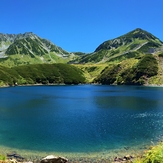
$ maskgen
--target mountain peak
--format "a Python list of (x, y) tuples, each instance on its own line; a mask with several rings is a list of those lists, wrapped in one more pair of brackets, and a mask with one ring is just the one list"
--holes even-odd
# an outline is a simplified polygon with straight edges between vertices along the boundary
[(150, 33), (140, 28), (136, 28), (135, 30), (128, 32), (128, 33), (114, 39), (109, 40), (104, 42), (99, 46), (96, 48), (95, 52), (102, 50), (107, 50), (116, 49), (121, 46), (124, 45), (130, 45), (131, 43), (135, 43), (137, 39), (138, 40), (142, 42), (156, 42), (161, 45), (163, 42), (156, 37)]
[(133, 31), (140, 31), (138, 32), (144, 31), (144, 30), (140, 28), (137, 28)]
[(146, 40), (144, 39), (151, 40), (159, 40), (161, 42), (157, 37), (150, 33), (140, 28), (136, 28), (136, 29), (122, 36), (124, 36), (129, 37), (135, 39)]
[(17, 34), (16, 39), (17, 40), (29, 38), (33, 39), (37, 39), (39, 37), (37, 35), (32, 32), (26, 32), (23, 34), (19, 33), (21, 34)]
[[(134, 33), (132, 34), (136, 33), (147, 34), (147, 33), (151, 35), (153, 35), (151, 33), (147, 32), (147, 31), (140, 28), (136, 28), (135, 30), (131, 31), (131, 33)], [(130, 33), (130, 32), (129, 32), (129, 33)]]
[(22, 35), (25, 37), (37, 36), (32, 32), (26, 32)]

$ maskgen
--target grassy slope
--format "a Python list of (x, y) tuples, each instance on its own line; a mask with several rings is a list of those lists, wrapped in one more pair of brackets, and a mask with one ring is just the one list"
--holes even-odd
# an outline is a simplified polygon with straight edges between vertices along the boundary
[(16, 66), (32, 64), (49, 63), (65, 63), (69, 60), (68, 59), (64, 59), (58, 56), (54, 53), (51, 52), (51, 53), (40, 56), (36, 55), (32, 55), (34, 56), (32, 57), (29, 55), (22, 55), (18, 54), (12, 55), (6, 58), (0, 58), (0, 65), (6, 66), (8, 67), (12, 67)]
[(86, 79), (86, 82), (89, 83), (93, 82), (94, 79), (109, 65), (107, 64), (78, 64), (74, 65), (74, 66), (82, 70), (84, 75)]
[[(120, 82), (121, 74), (123, 74), (126, 70), (128, 73), (128, 70), (134, 68), (132, 67), (136, 67), (138, 62), (140, 59), (133, 58), (129, 58), (122, 61), (121, 60), (112, 61), (114, 62), (110, 62), (103, 64), (77, 64), (73, 66), (75, 66), (82, 70), (87, 82), (89, 83), (94, 82), (94, 81), (100, 74), (104, 72), (105, 69), (109, 69), (108, 70), (117, 66), (118, 65), (120, 65), (119, 69), (116, 75), (117, 80), (119, 80)], [(146, 84), (150, 84), (162, 85), (163, 83), (163, 57), (158, 57), (158, 55), (154, 55), (155, 59), (156, 58), (158, 65), (158, 71), (157, 75), (151, 76), (153, 77), (148, 77), (146, 81)], [(123, 80), (122, 83), (120, 84), (123, 84)], [(117, 84), (116, 82), (115, 84)]]
[(148, 84), (150, 84), (163, 85), (163, 57), (161, 57), (155, 56), (157, 60), (158, 64), (158, 74), (157, 75), (150, 78), (149, 77)]
[[(122, 61), (120, 60), (122, 59), (111, 62), (108, 62), (108, 66), (106, 63), (104, 66), (108, 68), (104, 70), (106, 71), (102, 71), (101, 75), (97, 76), (95, 81), (100, 82), (106, 80), (112, 80), (109, 82), (105, 82), (102, 84), (123, 84), (123, 79), (125, 84), (127, 85), (127, 80), (130, 81), (128, 84), (131, 84), (135, 79), (135, 84), (153, 84), (162, 85), (163, 83), (163, 56), (158, 56), (158, 54), (154, 54), (156, 55), (145, 55), (142, 57), (138, 58), (129, 58)], [(144, 57), (148, 60), (144, 62), (141, 63), (141, 58), (143, 59)], [(98, 76), (101, 76), (101, 80), (96, 80), (100, 77)], [(150, 59), (148, 59), (146, 58), (150, 58), (146, 56), (151, 56)], [(156, 62), (153, 60), (155, 57), (156, 61)], [(151, 61), (151, 57), (154, 58)], [(113, 82), (112, 78), (115, 78)], [(94, 74), (96, 74), (95, 71)], [(140, 80), (138, 79), (139, 77), (140, 79)], [(158, 71), (157, 69), (158, 66)]]

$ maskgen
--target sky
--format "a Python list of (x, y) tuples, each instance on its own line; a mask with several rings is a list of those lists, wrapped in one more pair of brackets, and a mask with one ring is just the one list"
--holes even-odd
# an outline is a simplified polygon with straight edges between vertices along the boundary
[(129, 32), (137, 28), (141, 28), (151, 33), (163, 41), (163, 0), (0, 0), (0, 33), (9, 34), (15, 34), (28, 32), (32, 32), (40, 37), (51, 41), (51, 42), (69, 52), (83, 52), (88, 53), (92, 52), (102, 43), (107, 40), (113, 39)]

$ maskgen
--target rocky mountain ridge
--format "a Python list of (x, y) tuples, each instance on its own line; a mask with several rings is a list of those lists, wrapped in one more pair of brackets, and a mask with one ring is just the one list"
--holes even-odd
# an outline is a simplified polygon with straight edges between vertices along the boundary
[(0, 64), (11, 67), (19, 65), (35, 63), (76, 63), (80, 64), (91, 63), (99, 63), (118, 62), (124, 60), (124, 59), (141, 57), (145, 54), (152, 54), (157, 53), (163, 51), (163, 42), (156, 37), (150, 33), (144, 30), (138, 28), (134, 30), (116, 38), (104, 42), (97, 47), (93, 53), (87, 54), (79, 52), (70, 53), (57, 46), (51, 42), (45, 39), (41, 38), (35, 34), (31, 32), (27, 32), (23, 34), (4, 34), (0, 33)]
[[(49, 63), (66, 62), (70, 60), (75, 56), (73, 53), (70, 53), (57, 46), (51, 42), (45, 39), (41, 38), (35, 34), (31, 32), (27, 32), (23, 34), (4, 34), (0, 33), (0, 62), (7, 63), (7, 66), (14, 65), (21, 65), (29, 63)], [(12, 63), (15, 58), (18, 62)]]
[(97, 47), (94, 52), (88, 55), (84, 55), (80, 58), (76, 58), (78, 59), (74, 60), (74, 63), (103, 63), (115, 61), (121, 61), (121, 60), (130, 58), (139, 57), (145, 54), (151, 54), (159, 52), (163, 50), (163, 42), (159, 39), (150, 33), (146, 31), (139, 28), (136, 29), (128, 33), (114, 39), (109, 40), (104, 42)]

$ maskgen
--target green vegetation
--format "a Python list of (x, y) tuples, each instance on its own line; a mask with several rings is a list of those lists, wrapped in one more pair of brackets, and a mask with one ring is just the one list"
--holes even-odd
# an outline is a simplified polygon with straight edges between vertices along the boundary
[(79, 61), (78, 62), (80, 63), (78, 64), (83, 63), (96, 63), (100, 62), (107, 53), (105, 52), (107, 51), (102, 51), (98, 53), (86, 54), (88, 55), (82, 55), (81, 58), (79, 58), (73, 62)]
[(17, 48), (15, 44), (10, 45), (10, 48), (7, 49), (6, 53), (9, 55), (18, 54), (19, 53)]
[(135, 58), (139, 58), (142, 54), (135, 51), (131, 52), (128, 52), (124, 54), (118, 56), (110, 59), (109, 62), (116, 62), (114, 61), (119, 62), (120, 62), (126, 59)]
[(148, 54), (150, 55), (145, 55), (138, 63), (136, 68), (135, 69), (136, 73), (136, 77), (139, 78), (142, 76), (150, 77), (156, 75), (157, 75), (158, 69), (158, 65), (157, 60), (153, 57), (155, 56)]
[(74, 66), (82, 70), (83, 73), (86, 79), (87, 84), (88, 83), (92, 83), (95, 78), (109, 65), (107, 64), (84, 64), (86, 65), (82, 64), (84, 65), (80, 64), (78, 64), (74, 65)]
[(73, 52), (74, 54), (78, 56), (82, 56), (86, 55), (86, 53), (80, 52)]
[(146, 152), (143, 157), (144, 158), (138, 158), (133, 161), (133, 163), (162, 163), (163, 161), (163, 142), (159, 143), (158, 145), (151, 147), (151, 149), (147, 151)]
[(160, 53), (158, 56), (163, 58), (163, 53)]
[(120, 69), (121, 68), (119, 64), (115, 65), (114, 65), (108, 68), (107, 68), (103, 71), (101, 76), (96, 81), (96, 79), (93, 81), (104, 84), (110, 84), (108, 85), (113, 84), (114, 84), (116, 80), (117, 75)]
[(120, 75), (123, 80), (124, 84), (136, 84), (140, 85), (145, 84), (148, 82), (148, 78), (152, 77), (153, 76), (157, 75), (158, 71), (158, 64), (156, 60), (153, 56), (149, 54), (150, 55), (146, 55), (139, 60), (137, 64), (130, 69), (129, 69), (125, 71), (121, 74)]
[(14, 85), (14, 84), (19, 77), (18, 73), (15, 71), (11, 69), (6, 67), (0, 66), (0, 86), (10, 85)]
[(65, 64), (37, 64), (33, 65), (27, 65), (9, 68), (1, 66), (0, 67), (0, 85), (3, 86), (13, 85), (32, 84), (57, 84), (61, 83), (68, 84), (75, 84), (84, 83), (85, 81), (85, 79), (83, 75), (81, 70), (71, 65)]
[(6, 156), (0, 154), (0, 161), (5, 161), (6, 160)]
[(152, 53), (156, 50), (154, 49), (161, 47), (159, 46), (161, 45), (156, 42), (150, 41), (152, 42), (149, 42), (143, 46), (137, 51), (139, 51), (143, 53), (150, 53), (151, 52)]
[(13, 67), (23, 65), (34, 64), (51, 63), (65, 63), (70, 59), (63, 59), (63, 58), (56, 55), (55, 53), (51, 52), (46, 54), (45, 54), (42, 56), (36, 55), (31, 53), (24, 55), (25, 54), (19, 55), (21, 54), (14, 54), (9, 56), (11, 57), (1, 58), (0, 59), (0, 65), (2, 65), (8, 67)]
[[(124, 66), (123, 62), (116, 64), (113, 65), (105, 69), (101, 74), (101, 75), (94, 80), (96, 82), (104, 84), (136, 84), (140, 85), (145, 84), (147, 83), (147, 79), (153, 76), (157, 75), (158, 71), (158, 65), (157, 61), (153, 55), (149, 54), (150, 55), (145, 55), (136, 63), (136, 58), (135, 61), (136, 64), (129, 64), (131, 65), (129, 66), (124, 67), (123, 64)], [(132, 67), (130, 66), (132, 65)]]

